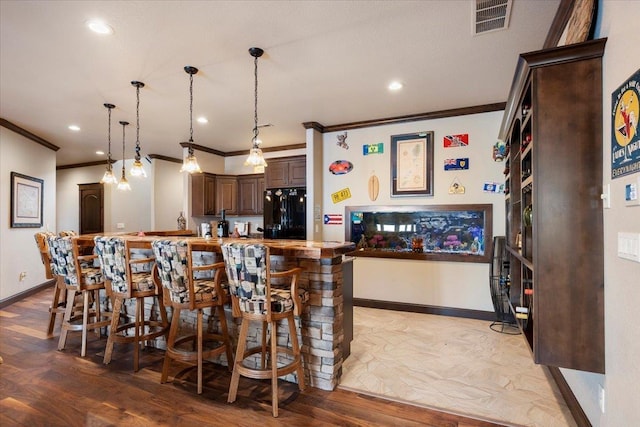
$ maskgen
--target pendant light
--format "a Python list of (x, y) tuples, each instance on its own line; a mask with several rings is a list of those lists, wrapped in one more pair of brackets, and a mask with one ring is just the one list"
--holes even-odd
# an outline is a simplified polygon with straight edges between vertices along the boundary
[(103, 104), (108, 110), (108, 154), (107, 165), (106, 170), (100, 182), (100, 183), (105, 184), (116, 184), (117, 180), (114, 175), (112, 169), (111, 146), (111, 110), (116, 106), (112, 104), (107, 103)]
[(136, 136), (135, 159), (129, 174), (134, 177), (142, 177), (146, 179), (147, 175), (141, 162), (140, 150), (139, 131), (140, 128), (139, 121), (140, 88), (145, 86), (144, 82), (137, 81), (132, 81), (131, 83), (136, 89)]
[(189, 108), (190, 120), (190, 134), (188, 152), (188, 156), (184, 158), (182, 168), (181, 166), (180, 172), (197, 173), (201, 173), (202, 171), (198, 163), (194, 153), (193, 146), (194, 141), (193, 140), (193, 75), (199, 72), (197, 68), (190, 66), (185, 66), (184, 69), (186, 73), (190, 75), (190, 87), (189, 91), (190, 97), (190, 104)]
[(117, 187), (118, 190), (130, 191), (131, 188), (126, 178), (125, 173), (125, 127), (130, 123), (125, 121), (118, 122), (122, 125), (123, 129), (123, 135), (122, 150), (123, 154), (122, 165), (122, 172), (121, 179)]
[(268, 166), (264, 158), (262, 151), (259, 147), (258, 132), (259, 134), (258, 123), (258, 115), (257, 111), (258, 99), (258, 58), (262, 56), (264, 52), (261, 48), (253, 47), (249, 49), (250, 56), (254, 57), (254, 80), (255, 84), (254, 95), (254, 123), (252, 145), (249, 155), (244, 164), (253, 166), (254, 169)]

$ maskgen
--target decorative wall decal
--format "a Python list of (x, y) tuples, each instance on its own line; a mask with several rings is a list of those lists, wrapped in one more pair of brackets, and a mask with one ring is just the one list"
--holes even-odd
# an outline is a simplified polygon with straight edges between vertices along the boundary
[(363, 145), (363, 155), (376, 154), (381, 154), (384, 152), (383, 147), (384, 149), (384, 145), (381, 141), (380, 143), (374, 144), (369, 144)]
[(351, 198), (351, 193), (349, 188), (348, 187), (331, 194), (331, 197), (334, 204), (337, 203), (341, 202), (347, 199)]
[(457, 177), (455, 177), (449, 188), (449, 194), (464, 194), (465, 192), (465, 188), (459, 181)]
[(468, 134), (458, 134), (456, 135), (448, 135), (444, 137), (443, 143), (445, 148), (456, 147), (468, 146), (469, 140)]
[(500, 194), (504, 192), (504, 184), (502, 184), (494, 182), (485, 182), (483, 186), (483, 190), (484, 192), (493, 193), (500, 193)]
[(613, 179), (630, 174), (640, 172), (640, 136), (638, 132), (638, 121), (640, 117), (640, 68), (612, 93), (612, 117), (611, 164), (611, 178)]
[(350, 161), (344, 160), (337, 160), (332, 163), (329, 167), (329, 171), (334, 175), (342, 175), (348, 173), (353, 169), (353, 165)]
[(444, 162), (444, 169), (445, 171), (456, 170), (464, 170), (469, 169), (469, 159), (467, 158), (460, 158), (456, 159), (445, 159)]
[(346, 142), (347, 134), (346, 130), (343, 135), (337, 135), (337, 140), (336, 144), (340, 147), (344, 148), (345, 149), (349, 149), (349, 147), (347, 143)]
[(509, 146), (503, 141), (499, 140), (493, 145), (492, 157), (494, 161), (499, 162), (503, 161), (508, 155), (509, 153)]
[(343, 215), (341, 214), (325, 214), (324, 217), (324, 224), (327, 225), (341, 225), (343, 222)]
[(379, 180), (374, 171), (370, 177), (368, 181), (368, 191), (369, 197), (371, 201), (375, 201), (377, 199), (379, 192)]

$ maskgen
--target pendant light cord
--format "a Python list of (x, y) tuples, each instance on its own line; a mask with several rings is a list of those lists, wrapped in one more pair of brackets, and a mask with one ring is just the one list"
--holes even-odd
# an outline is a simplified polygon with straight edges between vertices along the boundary
[[(193, 75), (194, 74), (190, 73), (190, 106), (189, 110), (190, 116), (190, 137), (189, 142), (193, 144), (193, 88)], [(194, 155), (193, 154), (193, 149), (192, 145), (190, 145), (188, 151), (190, 156)]]
[(107, 169), (109, 170), (113, 169), (111, 167), (111, 108), (108, 107), (108, 152)]
[(123, 156), (122, 171), (122, 175), (124, 178), (125, 174), (125, 126), (126, 126), (123, 122), (122, 124), (123, 134), (122, 150)]
[(257, 55), (254, 59), (254, 79), (255, 83), (254, 90), (254, 115), (253, 144), (254, 148), (257, 147), (258, 133), (259, 135), (258, 124), (258, 114), (257, 110), (258, 102), (258, 59)]
[(139, 100), (140, 87), (138, 84), (136, 87), (136, 95), (137, 99), (136, 108), (136, 120), (137, 118), (136, 127), (136, 138), (135, 159), (137, 161), (139, 161), (141, 157), (140, 156), (140, 152), (139, 131), (139, 110), (140, 98)]

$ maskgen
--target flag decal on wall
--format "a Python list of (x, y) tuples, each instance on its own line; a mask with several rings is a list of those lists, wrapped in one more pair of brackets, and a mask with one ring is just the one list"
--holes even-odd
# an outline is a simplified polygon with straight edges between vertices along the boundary
[(343, 222), (343, 215), (341, 214), (325, 214), (324, 217), (324, 224), (329, 225), (341, 225)]

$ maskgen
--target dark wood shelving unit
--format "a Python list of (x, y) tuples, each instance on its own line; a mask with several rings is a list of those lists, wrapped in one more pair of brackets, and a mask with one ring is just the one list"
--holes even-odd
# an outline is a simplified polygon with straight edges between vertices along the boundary
[(507, 189), (505, 198), (506, 216), (506, 249), (509, 256), (511, 281), (510, 305), (536, 363), (604, 374), (604, 275), (602, 202), (600, 198), (602, 182), (602, 60), (606, 39), (599, 39), (520, 55), (499, 137), (509, 145), (505, 181)]

